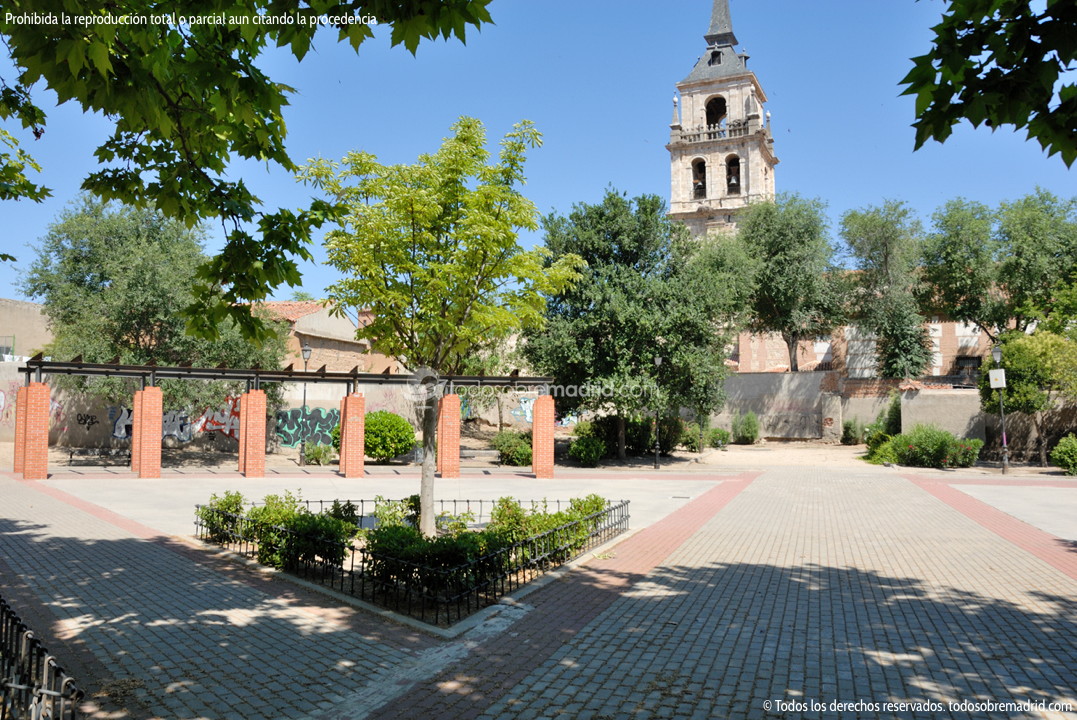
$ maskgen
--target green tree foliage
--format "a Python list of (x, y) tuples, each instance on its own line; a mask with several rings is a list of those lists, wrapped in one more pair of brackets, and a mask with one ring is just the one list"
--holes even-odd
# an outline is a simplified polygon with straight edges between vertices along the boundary
[[(185, 335), (185, 324), (177, 312), (191, 301), (193, 277), (204, 259), (200, 229), (191, 229), (152, 210), (140, 210), (108, 204), (85, 197), (65, 210), (39, 242), (38, 254), (20, 287), (28, 296), (41, 299), (55, 339), (48, 351), (62, 361), (78, 356), (89, 362), (108, 362), (118, 357), (121, 363), (171, 365), (186, 363), (210, 368), (222, 363), (233, 368), (278, 367), (285, 351), (282, 339), (256, 345), (243, 338), (235, 324), (225, 319), (215, 341)], [(241, 392), (242, 386), (235, 383), (161, 380), (165, 408), (201, 412), (205, 407), (218, 405), (226, 395)], [(134, 381), (114, 378), (71, 379), (70, 386), (101, 395), (113, 403), (129, 403)], [(270, 388), (272, 406), (278, 392)]]
[(872, 207), (847, 212), (841, 220), (841, 235), (855, 258), (856, 307), (852, 309), (858, 324), (876, 336), (878, 369), (882, 377), (918, 377), (931, 362), (929, 338), (913, 292), (917, 282), (916, 264), (920, 256), (920, 223), (915, 218), (911, 209), (902, 202), (886, 201), (882, 207)]
[[(704, 250), (689, 238), (684, 227), (669, 221), (664, 202), (656, 196), (646, 195), (630, 199), (610, 188), (599, 205), (576, 204), (568, 217), (552, 214), (543, 219), (546, 242), (555, 259), (579, 255), (588, 263), (581, 282), (549, 299), (547, 328), (528, 334), (524, 354), (538, 370), (555, 376), (560, 385), (588, 390), (558, 399), (560, 409), (602, 410), (618, 416), (617, 449), (622, 459), (626, 453), (625, 418), (645, 410), (653, 411), (657, 402), (663, 412), (674, 415), (683, 406), (707, 414), (721, 406), (725, 369), (722, 363), (730, 319), (742, 312), (745, 282), (750, 282), (749, 262), (734, 248), (724, 249), (709, 245)], [(655, 357), (662, 357), (661, 366), (655, 366)]]
[(828, 237), (823, 202), (816, 199), (806, 199), (794, 194), (780, 194), (775, 201), (751, 205), (743, 215), (737, 238), (757, 264), (758, 270), (751, 303), (753, 331), (779, 333), (788, 347), (790, 372), (798, 371), (797, 346), (801, 340), (827, 334), (844, 320), (842, 305), (843, 281), (834, 264), (835, 249)]
[(1051, 311), (1056, 297), (1077, 273), (1077, 199), (1063, 200), (1044, 190), (1039, 190), (1011, 203), (1002, 203), (996, 213), (981, 204), (959, 199), (951, 201), (933, 215), (935, 230), (924, 242), (922, 304), (930, 310), (944, 313), (953, 320), (977, 324), (993, 341), (1007, 328), (1024, 331)]
[(975, 126), (1027, 128), (1027, 137), (1038, 140), (1049, 156), (1058, 153), (1068, 167), (1077, 159), (1077, 83), (1073, 82), (1072, 70), (1077, 69), (1077, 8), (1071, 0), (1048, 0), (1044, 3), (1027, 0), (951, 0), (941, 22), (934, 27), (934, 45), (927, 54), (913, 58), (914, 67), (900, 83), (907, 86), (903, 94), (916, 95), (916, 149), (932, 138), (943, 143), (950, 135), (955, 124), (965, 118)]
[[(286, 131), (282, 112), (293, 89), (270, 78), (258, 65), (259, 57), (271, 46), (286, 47), (300, 61), (312, 47), (318, 29), (357, 48), (373, 34), (369, 24), (346, 21), (324, 28), (316, 18), (373, 15), (379, 24), (392, 25), (391, 42), (414, 52), (422, 40), (453, 36), (464, 41), (466, 27), (489, 23), (488, 0), (412, 0), (404, 3), (381, 0), (242, 0), (224, 5), (186, 6), (152, 0), (137, 3), (96, 0), (50, 7), (17, 0), (0, 12), (0, 34), (17, 77), (0, 79), (0, 120), (14, 120), (38, 136), (47, 129), (43, 102), (73, 103), (115, 121), (114, 133), (94, 152), (103, 167), (86, 178), (82, 187), (107, 200), (116, 200), (141, 208), (154, 207), (166, 217), (193, 227), (205, 219), (220, 219), (227, 232), (227, 245), (219, 255), (201, 265), (187, 312), (190, 328), (211, 337), (229, 314), (245, 334), (264, 339), (268, 328), (239, 303), (264, 300), (276, 286), (299, 284), (298, 261), (312, 259), (308, 247), (312, 231), (333, 215), (334, 209), (321, 200), (302, 210), (263, 211), (243, 181), (227, 178), (227, 166), (234, 156), (295, 168), (285, 146)], [(42, 26), (7, 17), (59, 9), (95, 18), (138, 15), (143, 23), (68, 22)], [(14, 180), (5, 189), (18, 196), (34, 197), (39, 191), (24, 181), (21, 156), (0, 155), (0, 181)], [(169, 14), (223, 14), (225, 21), (168, 25), (152, 19)], [(293, 23), (255, 23), (250, 19), (262, 15), (291, 17)]]
[[(458, 374), (475, 348), (525, 329), (542, 326), (547, 295), (556, 294), (576, 278), (580, 258), (569, 255), (548, 263), (543, 248), (524, 251), (517, 241), (518, 230), (538, 228), (536, 207), (519, 192), (527, 150), (540, 145), (540, 135), (529, 122), (520, 123), (503, 139), (498, 160), (491, 164), (483, 125), (473, 118), (460, 118), (437, 153), (420, 156), (418, 164), (383, 166), (368, 152), (350, 152), (341, 163), (318, 160), (303, 169), (300, 176), (346, 208), (326, 237), (329, 262), (346, 276), (327, 290), (339, 313), (350, 307), (371, 309), (374, 320), (358, 330), (358, 337), (374, 340), (383, 353), (402, 359), (412, 371), (427, 368), (438, 374)], [(434, 533), (433, 486), (435, 469), (437, 412), (432, 401), (423, 410), (424, 461), (421, 496), (424, 534)]]
[[(1050, 332), (1040, 331), (1032, 335), (1008, 332), (1001, 337), (1002, 360), (1001, 367), (1006, 370), (1005, 408), (1007, 412), (1020, 412), (1028, 415), (1032, 421), (1041, 466), (1047, 466), (1047, 438), (1046, 414), (1063, 394), (1077, 398), (1077, 343)], [(982, 408), (986, 413), (999, 414), (1001, 391), (990, 388), (987, 370), (997, 367), (989, 356), (985, 361), (979, 387)]]

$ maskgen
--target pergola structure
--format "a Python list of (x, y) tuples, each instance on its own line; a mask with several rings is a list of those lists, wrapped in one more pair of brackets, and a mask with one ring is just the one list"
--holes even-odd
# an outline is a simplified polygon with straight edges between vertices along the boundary
[(349, 372), (327, 372), (326, 367), (311, 371), (294, 370), (292, 364), (283, 369), (198, 368), (189, 366), (121, 365), (117, 359), (110, 363), (83, 363), (81, 356), (66, 362), (45, 360), (39, 353), (18, 370), (25, 375), (25, 383), (17, 393), (14, 471), (27, 480), (47, 479), (50, 389), (43, 377), (57, 375), (120, 377), (141, 379), (142, 388), (134, 393), (132, 408), (131, 469), (141, 478), (161, 477), (162, 414), (162, 392), (157, 383), (162, 379), (246, 381), (247, 387), (239, 402), (240, 424), (238, 471), (248, 478), (265, 476), (266, 416), (266, 397), (262, 384), (276, 382), (335, 383), (347, 386), (341, 405), (340, 475), (360, 478), (364, 473), (365, 396), (358, 391), (359, 385), (407, 385), (429, 388), (429, 397), (438, 401), (438, 471), (442, 477), (459, 477), (460, 397), (456, 394), (439, 392), (443, 387), (510, 387), (514, 389), (537, 388), (540, 392), (533, 410), (533, 472), (537, 478), (553, 478), (555, 405), (553, 397), (544, 391), (553, 380), (545, 377), (400, 375), (360, 373), (357, 367)]

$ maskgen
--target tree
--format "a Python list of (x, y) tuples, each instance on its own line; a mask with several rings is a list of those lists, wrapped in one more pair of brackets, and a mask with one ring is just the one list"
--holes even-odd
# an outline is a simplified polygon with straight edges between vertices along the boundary
[(1068, 74), (1077, 68), (1077, 8), (1070, 0), (1047, 0), (1045, 7), (1030, 0), (951, 0), (941, 22), (934, 27), (934, 45), (928, 53), (913, 59), (914, 67), (900, 83), (907, 86), (903, 94), (916, 95), (916, 150), (929, 139), (945, 142), (960, 119), (968, 119), (976, 128), (982, 123), (993, 129), (1005, 124), (1027, 129), (1028, 139), (1037, 139), (1050, 156), (1058, 152), (1068, 167), (1077, 159), (1077, 85)]
[(735, 250), (726, 251), (708, 244), (706, 254), (688, 236), (684, 227), (669, 220), (663, 200), (650, 194), (630, 199), (610, 188), (599, 205), (576, 204), (567, 217), (551, 214), (544, 219), (547, 246), (555, 258), (579, 255), (588, 263), (582, 281), (549, 299), (546, 329), (528, 334), (524, 354), (540, 371), (554, 375), (561, 386), (577, 389), (558, 400), (563, 410), (603, 410), (617, 416), (618, 455), (626, 457), (625, 418), (647, 409), (675, 416), (682, 406), (707, 415), (722, 402), (728, 320), (740, 310), (751, 275), (746, 260), (735, 266)]
[[(0, 15), (0, 34), (18, 76), (12, 82), (0, 77), (0, 120), (15, 120), (38, 136), (46, 130), (46, 117), (39, 94), (48, 89), (47, 102), (74, 103), (115, 121), (114, 134), (95, 151), (103, 167), (86, 178), (82, 187), (104, 199), (155, 210), (190, 227), (208, 219), (220, 219), (228, 238), (222, 253), (201, 265), (186, 312), (190, 329), (211, 337), (229, 315), (246, 335), (264, 340), (268, 328), (241, 303), (262, 300), (280, 284), (299, 285), (298, 260), (311, 260), (308, 246), (312, 231), (333, 215), (336, 209), (320, 200), (303, 210), (263, 211), (242, 180), (228, 180), (225, 172), (232, 157), (250, 158), (296, 169), (286, 150), (282, 111), (293, 89), (274, 81), (257, 66), (258, 57), (270, 46), (285, 46), (300, 61), (311, 48), (318, 28), (328, 25), (357, 50), (372, 33), (370, 21), (392, 24), (392, 42), (414, 52), (422, 39), (456, 36), (463, 42), (467, 25), (478, 27), (491, 21), (486, 7), (491, 0), (414, 0), (405, 3), (382, 0), (245, 0), (221, 6), (200, 5), (202, 22), (180, 22), (185, 6), (153, 0), (135, 3), (98, 0), (78, 3), (78, 14), (51, 21), (42, 6), (18, 2)], [(36, 191), (21, 174), (26, 158), (1, 155), (0, 182), (10, 175), (7, 193), (34, 198)], [(47, 18), (34, 23), (31, 10)]]
[(924, 242), (922, 303), (929, 309), (946, 314), (954, 320), (977, 324), (993, 341), (1009, 327), (1023, 332), (1050, 311), (1056, 295), (1077, 271), (1077, 200), (1063, 201), (1043, 189), (1010, 203), (1002, 203), (996, 213), (983, 205), (961, 199), (951, 201), (933, 215), (935, 230)]
[(835, 249), (828, 238), (823, 201), (803, 198), (795, 194), (780, 194), (775, 201), (752, 204), (744, 213), (737, 237), (759, 266), (752, 302), (752, 329), (757, 332), (775, 332), (781, 335), (788, 348), (790, 372), (798, 371), (797, 348), (801, 340), (826, 334), (843, 321), (842, 302), (842, 280), (834, 264)]
[[(42, 299), (54, 338), (48, 352), (62, 360), (80, 356), (87, 362), (109, 362), (114, 358), (125, 364), (193, 365), (213, 367), (221, 363), (238, 368), (279, 366), (285, 351), (283, 339), (257, 345), (244, 339), (234, 324), (226, 320), (214, 341), (188, 336), (177, 310), (191, 301), (191, 286), (197, 268), (204, 260), (201, 230), (193, 230), (154, 211), (115, 206), (85, 196), (63, 213), (40, 241), (37, 255), (20, 287), (28, 296)], [(181, 409), (193, 414), (222, 403), (227, 395), (239, 393), (242, 384), (177, 380), (161, 380), (165, 409)], [(67, 386), (96, 394), (116, 403), (127, 402), (135, 388), (132, 380), (98, 378), (70, 380)]]
[[(458, 374), (475, 347), (543, 323), (544, 295), (558, 292), (575, 279), (579, 258), (564, 257), (549, 265), (542, 247), (526, 252), (518, 244), (517, 231), (537, 228), (537, 213), (533, 204), (519, 192), (527, 149), (539, 146), (541, 137), (530, 122), (519, 123), (504, 139), (498, 161), (490, 165), (483, 125), (475, 119), (461, 118), (436, 154), (420, 156), (418, 164), (383, 166), (368, 152), (351, 152), (339, 163), (319, 160), (302, 169), (301, 177), (348, 209), (337, 220), (338, 227), (326, 234), (329, 263), (347, 275), (327, 290), (337, 313), (349, 307), (371, 309), (374, 319), (356, 333), (377, 343), (382, 353), (399, 358), (412, 372), (425, 368), (437, 374)], [(421, 491), (422, 532), (434, 533), (433, 489), (438, 410), (429, 402), (422, 413), (424, 456)]]
[(883, 206), (849, 211), (841, 219), (841, 235), (854, 255), (857, 271), (855, 280), (858, 291), (856, 302), (857, 323), (876, 336), (876, 355), (881, 376), (904, 378), (919, 376), (929, 364), (932, 358), (927, 332), (913, 293), (917, 283), (916, 264), (920, 256), (920, 223), (904, 203), (897, 201), (886, 201)]
[[(1047, 466), (1047, 438), (1046, 415), (1064, 393), (1073, 398), (1077, 383), (1077, 342), (1049, 332), (1039, 331), (1032, 335), (1012, 332), (1004, 334), (1000, 339), (1002, 354), (1002, 367), (1006, 372), (1005, 407), (1007, 411), (1027, 414), (1032, 421), (1041, 468)], [(1000, 392), (989, 387), (988, 372), (982, 372), (979, 387), (982, 410), (996, 415), (1000, 410)], [(992, 358), (985, 358), (984, 367), (989, 370), (997, 367)]]

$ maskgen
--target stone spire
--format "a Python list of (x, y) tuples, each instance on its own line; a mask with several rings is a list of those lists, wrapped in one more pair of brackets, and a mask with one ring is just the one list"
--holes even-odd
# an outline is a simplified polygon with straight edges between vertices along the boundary
[(710, 27), (705, 37), (708, 47), (717, 46), (734, 46), (738, 43), (733, 30), (729, 6), (729, 0), (714, 0)]

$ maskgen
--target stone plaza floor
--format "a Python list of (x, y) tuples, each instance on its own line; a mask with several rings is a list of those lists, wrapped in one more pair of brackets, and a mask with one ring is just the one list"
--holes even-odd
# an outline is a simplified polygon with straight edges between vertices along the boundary
[(98, 717), (213, 718), (592, 718), (1077, 718), (1077, 481), (1054, 475), (919, 471), (807, 459), (768, 465), (763, 454), (682, 470), (561, 471), (553, 482), (499, 469), (438, 482), (438, 498), (565, 498), (593, 492), (632, 500), (632, 535), (588, 555), (560, 577), (484, 615), (485, 619), (454, 637), (443, 637), (339, 602), (318, 592), (219, 557), (182, 537), (193, 531), (193, 504), (230, 488), (258, 499), (267, 492), (301, 488), (306, 499), (400, 497), (418, 490), (415, 470), (375, 468), (362, 481), (347, 480), (326, 472), (248, 480), (229, 473), (201, 476), (191, 470), (148, 481), (117, 473), (56, 472), (45, 482), (25, 482), (0, 472), (0, 591), (90, 692)]

